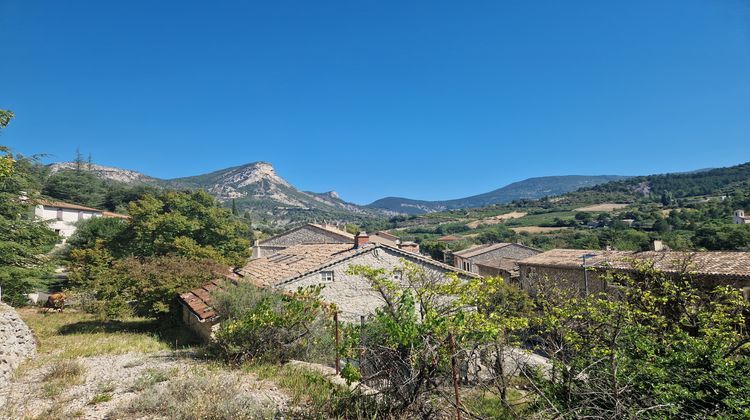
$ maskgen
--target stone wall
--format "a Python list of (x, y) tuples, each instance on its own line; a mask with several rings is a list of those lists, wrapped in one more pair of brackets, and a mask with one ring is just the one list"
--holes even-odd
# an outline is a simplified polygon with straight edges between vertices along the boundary
[[(359, 265), (390, 270), (402, 266), (402, 260), (404, 256), (386, 248), (377, 248), (369, 252), (362, 254), (296, 280), (279, 286), (284, 291), (294, 291), (301, 287), (322, 284), (324, 287), (320, 295), (325, 302), (335, 303), (340, 311), (340, 320), (348, 322), (358, 322), (361, 315), (369, 316), (378, 308), (386, 304), (378, 292), (374, 290), (365, 278), (348, 274), (347, 270), (353, 265)], [(445, 280), (447, 270), (437, 266), (415, 259), (407, 259), (422, 267), (429, 276), (439, 280)], [(324, 277), (323, 272), (333, 273), (332, 280), (326, 280), (332, 277)], [(393, 281), (401, 282), (397, 274)]]
[(26, 359), (34, 356), (36, 352), (36, 342), (30, 329), (23, 321), (15, 310), (6, 304), (0, 303), (0, 388), (5, 387), (12, 377), (14, 370)]

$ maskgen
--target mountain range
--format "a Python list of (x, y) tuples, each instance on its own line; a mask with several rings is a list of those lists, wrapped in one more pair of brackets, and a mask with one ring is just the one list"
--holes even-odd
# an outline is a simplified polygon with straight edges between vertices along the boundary
[[(429, 201), (391, 197), (378, 200), (366, 206), (346, 202), (334, 191), (319, 193), (300, 190), (278, 175), (269, 162), (255, 162), (249, 164), (232, 167), (194, 176), (170, 179), (161, 179), (149, 176), (136, 171), (94, 164), (82, 164), (82, 168), (105, 180), (133, 185), (148, 185), (173, 189), (204, 189), (227, 205), (232, 202), (242, 212), (249, 212), (256, 218), (272, 220), (276, 224), (286, 224), (298, 221), (323, 220), (353, 221), (399, 214), (419, 214), (453, 209), (477, 207), (510, 202), (519, 199), (533, 199), (560, 194), (626, 177), (612, 175), (594, 176), (557, 176), (533, 178), (511, 184), (487, 193), (453, 200)], [(50, 173), (78, 168), (77, 163), (66, 162), (49, 164)]]
[(427, 201), (396, 197), (389, 197), (378, 200), (366, 206), (369, 207), (407, 214), (419, 214), (456, 209), (481, 207), (490, 205), (507, 203), (521, 199), (537, 199), (547, 196), (555, 196), (587, 187), (628, 178), (624, 176), (612, 175), (586, 176), (581, 175), (569, 175), (565, 176), (558, 176), (536, 177), (513, 183), (495, 190), (486, 193), (458, 199), (439, 201)]

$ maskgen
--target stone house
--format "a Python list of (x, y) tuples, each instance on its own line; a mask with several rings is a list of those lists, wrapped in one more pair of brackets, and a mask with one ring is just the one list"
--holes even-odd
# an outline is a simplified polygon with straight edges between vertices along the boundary
[(633, 270), (633, 260), (653, 261), (656, 268), (666, 273), (679, 273), (685, 271), (707, 288), (713, 288), (720, 285), (730, 285), (741, 290), (746, 299), (750, 298), (750, 252), (719, 251), (695, 252), (686, 252), (665, 250), (637, 252), (629, 251), (554, 249), (518, 261), (521, 287), (532, 292), (538, 282), (552, 282), (579, 293), (610, 291), (616, 286), (607, 283), (603, 276), (610, 271), (628, 272)]
[(750, 217), (746, 216), (745, 215), (744, 210), (740, 209), (734, 211), (733, 219), (733, 223), (736, 224), (750, 224)]
[(513, 243), (496, 243), (494, 244), (483, 244), (474, 246), (464, 250), (453, 253), (453, 265), (458, 268), (484, 276), (501, 276), (507, 279), (517, 276), (518, 269), (516, 263), (518, 260), (532, 256), (540, 253), (542, 251), (521, 244)]
[(256, 241), (252, 249), (252, 258), (259, 258), (268, 256), (291, 246), (303, 244), (351, 244), (354, 239), (354, 235), (330, 225), (323, 225), (308, 223), (299, 227), (261, 241)]
[[(361, 316), (368, 316), (385, 303), (380, 294), (374, 290), (365, 278), (347, 273), (350, 267), (357, 265), (393, 270), (401, 266), (404, 260), (422, 267), (428, 275), (439, 281), (447, 280), (447, 273), (454, 273), (461, 279), (479, 278), (479, 276), (417, 254), (379, 243), (372, 243), (367, 235), (358, 235), (352, 243), (304, 244), (289, 246), (272, 255), (250, 260), (243, 268), (237, 270), (238, 278), (231, 281), (246, 282), (261, 287), (267, 287), (286, 292), (296, 291), (300, 287), (322, 285), (321, 298), (328, 303), (335, 303), (340, 312), (340, 320), (347, 322), (358, 322)], [(188, 324), (204, 337), (209, 337), (219, 321), (216, 313), (211, 306), (211, 292), (220, 286), (221, 282), (213, 282), (204, 286), (181, 295), (180, 300), (183, 306), (183, 318), (189, 320)], [(393, 281), (401, 281), (400, 275), (396, 272)]]
[(378, 231), (373, 234), (369, 235), (370, 242), (378, 243), (401, 249), (408, 252), (419, 253), (419, 245), (415, 242), (407, 241), (403, 241), (398, 237), (387, 232), (383, 231)]
[(129, 218), (128, 216), (79, 205), (57, 201), (45, 200), (34, 200), (34, 216), (39, 220), (46, 221), (49, 227), (55, 231), (64, 241), (75, 233), (76, 229), (76, 223), (82, 220), (93, 218), (102, 217)]

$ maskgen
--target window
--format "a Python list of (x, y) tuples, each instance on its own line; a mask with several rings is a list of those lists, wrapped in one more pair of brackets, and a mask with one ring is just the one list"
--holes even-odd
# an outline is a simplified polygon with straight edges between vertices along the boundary
[(743, 287), (741, 290), (744, 299), (750, 301), (750, 287)]
[(63, 219), (63, 210), (60, 208), (57, 209), (57, 214), (56, 216), (57, 220), (62, 221)]
[(463, 270), (467, 271), (471, 271), (471, 263), (468, 261), (464, 261), (463, 263), (462, 261), (463, 268), (462, 266)]
[(83, 213), (84, 212), (80, 211), (78, 213), (78, 219), (79, 221), (83, 219)]
[(321, 278), (322, 282), (333, 282), (334, 280), (334, 272), (332, 271), (325, 271), (321, 272)]

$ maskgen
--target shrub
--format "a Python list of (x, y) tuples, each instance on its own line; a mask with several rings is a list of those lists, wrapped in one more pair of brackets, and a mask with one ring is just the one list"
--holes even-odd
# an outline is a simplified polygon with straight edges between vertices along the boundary
[[(276, 362), (281, 362), (315, 353), (320, 344), (331, 341), (324, 338), (330, 336), (325, 309), (319, 298), (320, 288), (302, 289), (290, 294), (279, 294), (266, 290), (261, 290), (249, 285), (243, 284), (230, 287), (217, 298), (217, 307), (226, 316), (215, 336), (215, 348), (227, 359), (235, 362), (258, 359)], [(336, 354), (331, 347), (330, 355)]]
[(96, 247), (92, 249), (73, 250), (71, 254), (70, 273), (69, 277), (74, 290), (78, 292), (82, 306), (86, 310), (108, 319), (122, 317), (131, 312), (140, 316), (164, 318), (170, 314), (179, 313), (179, 308), (176, 298), (178, 294), (206, 283), (216, 277), (215, 273), (225, 269), (211, 260), (197, 260), (179, 256), (166, 256), (139, 258), (131, 257), (115, 260), (106, 249)]

